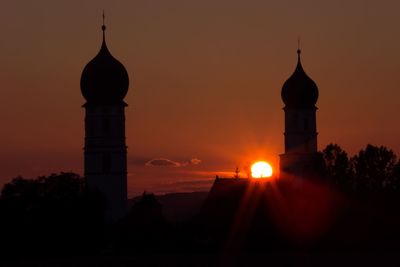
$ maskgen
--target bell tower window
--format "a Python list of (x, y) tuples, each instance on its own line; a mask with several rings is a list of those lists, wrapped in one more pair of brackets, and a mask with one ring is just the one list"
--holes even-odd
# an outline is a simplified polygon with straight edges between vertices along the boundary
[(103, 173), (110, 173), (111, 171), (111, 155), (109, 153), (105, 153), (104, 155), (103, 153), (103, 158), (102, 163)]
[(107, 133), (110, 132), (110, 127), (111, 129), (110, 124), (110, 120), (108, 118), (104, 118), (102, 124), (103, 128), (103, 132)]
[(309, 130), (309, 122), (307, 118), (304, 118), (304, 130)]
[(310, 151), (310, 140), (307, 138), (305, 141), (305, 145), (304, 143), (305, 147), (305, 151), (308, 152)]

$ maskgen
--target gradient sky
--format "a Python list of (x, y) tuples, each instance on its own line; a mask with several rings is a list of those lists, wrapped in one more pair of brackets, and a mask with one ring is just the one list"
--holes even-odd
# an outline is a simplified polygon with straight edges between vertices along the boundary
[[(218, 0), (82, 1), (37, 1), (3, 0), (0, 12), (1, 39), (0, 44), (0, 120), (2, 124), (0, 132), (0, 185), (18, 175), (33, 177), (63, 171), (82, 173), (83, 163), (84, 109), (79, 84), (81, 72), (87, 62), (97, 54), (101, 40), (101, 13), (105, 8), (108, 46), (112, 54), (124, 64), (128, 71), (131, 82), (126, 101), (129, 105), (126, 114), (130, 197), (146, 190), (156, 192), (206, 190), (216, 174), (229, 175), (238, 165), (241, 169), (248, 162), (259, 159), (267, 159), (277, 166), (279, 154), (283, 152), (283, 104), (280, 97), (281, 86), (293, 71), (296, 63), (297, 36), (301, 36), (302, 60), (304, 69), (319, 86), (320, 94), (317, 117), (320, 149), (330, 142), (338, 143), (352, 155), (369, 143), (387, 146), (399, 154), (400, 146), (399, 102), (400, 98), (400, 1), (351, 0), (347, 1)], [(153, 158), (166, 158), (172, 166), (144, 166)]]

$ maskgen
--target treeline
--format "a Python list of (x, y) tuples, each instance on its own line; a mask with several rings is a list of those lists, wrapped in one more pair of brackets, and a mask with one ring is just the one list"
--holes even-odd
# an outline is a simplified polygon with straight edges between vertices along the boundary
[[(162, 207), (154, 195), (144, 193), (141, 199), (134, 203), (125, 217), (116, 222), (110, 222), (106, 217), (107, 202), (103, 194), (88, 187), (85, 178), (73, 173), (65, 173), (61, 173), (29, 179), (18, 177), (3, 186), (0, 197), (0, 230), (1, 234), (0, 247), (4, 259), (11, 261), (27, 258), (42, 259), (52, 257), (58, 258), (71, 257), (88, 257), (92, 259), (102, 255), (112, 255), (126, 250), (133, 251), (162, 251), (177, 249), (178, 244), (177, 240), (183, 238), (165, 219), (162, 211)], [(104, 264), (108, 266), (113, 266), (113, 264)], [(178, 243), (185, 245), (184, 241)], [(2, 267), (2, 258), (0, 263)]]
[(12, 256), (16, 254), (20, 256), (28, 254), (38, 257), (45, 255), (64, 255), (68, 253), (89, 253), (99, 247), (99, 241), (104, 239), (104, 228), (105, 224), (104, 215), (106, 201), (101, 193), (91, 190), (86, 186), (85, 179), (74, 173), (61, 173), (48, 176), (41, 176), (34, 179), (28, 179), (17, 177), (3, 187), (0, 197), (0, 227), (1, 235), (0, 248), (6, 256)]
[[(198, 221), (193, 220), (178, 226), (167, 221), (163, 214), (162, 207), (155, 196), (151, 194), (144, 194), (140, 200), (133, 204), (127, 216), (114, 224), (106, 223), (105, 217), (106, 203), (104, 196), (99, 192), (91, 190), (86, 186), (85, 178), (73, 173), (62, 173), (30, 179), (17, 177), (3, 187), (0, 197), (0, 227), (1, 233), (0, 248), (7, 258), (20, 257), (79, 256), (126, 253), (138, 255), (143, 252), (173, 252), (218, 250), (218, 242)], [(329, 144), (321, 153), (325, 166), (323, 175), (350, 200), (346, 207), (338, 207), (341, 211), (341, 217), (336, 220), (334, 229), (324, 237), (318, 245), (326, 243), (328, 248), (341, 248), (346, 243), (350, 249), (374, 248), (373, 244), (385, 244), (384, 248), (395, 248), (400, 237), (398, 209), (399, 194), (395, 191), (400, 189), (400, 163), (395, 153), (386, 147), (369, 145), (351, 157), (338, 145)], [(275, 248), (277, 243), (264, 241), (274, 236), (283, 244), (287, 243), (283, 237), (276, 237), (278, 230), (264, 233), (267, 239), (257, 240), (263, 229), (275, 229), (273, 224), (266, 228), (264, 224), (272, 222), (265, 218), (265, 210), (259, 209), (262, 216), (252, 221), (257, 225), (255, 234), (250, 235), (248, 244), (255, 244), (261, 248)], [(377, 242), (381, 237), (395, 237), (396, 242)], [(379, 194), (358, 194), (353, 192), (371, 192), (378, 190)], [(224, 217), (227, 210), (222, 209), (217, 212)], [(395, 227), (388, 227), (387, 222), (395, 223)], [(359, 229), (362, 224), (367, 229), (363, 232)], [(350, 236), (361, 231), (362, 235)], [(364, 241), (364, 236), (368, 236), (368, 242)], [(231, 229), (229, 224), (223, 229)], [(361, 195), (361, 198), (352, 197)]]
[(351, 157), (337, 144), (330, 144), (321, 152), (325, 165), (325, 176), (338, 187), (345, 190), (368, 191), (395, 190), (400, 190), (400, 162), (394, 151), (383, 146), (376, 146), (368, 144), (366, 147)]

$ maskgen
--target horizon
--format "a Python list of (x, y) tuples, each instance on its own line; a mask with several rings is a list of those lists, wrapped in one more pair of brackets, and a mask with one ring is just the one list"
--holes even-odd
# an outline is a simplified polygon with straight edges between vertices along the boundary
[[(368, 144), (383, 145), (400, 154), (400, 125), (395, 122), (399, 97), (400, 32), (396, 10), (400, 9), (400, 2), (385, 1), (378, 4), (371, 1), (342, 1), (330, 4), (308, 1), (292, 4), (280, 1), (265, 3), (257, 1), (245, 2), (221, 0), (190, 3), (178, 0), (152, 3), (131, 3), (127, 1), (112, 3), (89, 1), (80, 4), (63, 1), (56, 3), (47, 0), (40, 3), (7, 3), (0, 19), (3, 26), (2, 63), (0, 75), (4, 95), (0, 99), (1, 119), (6, 125), (1, 132), (0, 185), (19, 175), (30, 178), (62, 171), (83, 172), (84, 113), (79, 81), (83, 68), (99, 51), (101, 43), (102, 8), (106, 12), (107, 44), (113, 56), (123, 63), (129, 73), (130, 85), (126, 101), (126, 132), (128, 151), (128, 168), (129, 198), (146, 191), (160, 193), (205, 190), (210, 187), (215, 175), (233, 175), (236, 167), (243, 169), (248, 162), (267, 159), (277, 171), (279, 163), (278, 155), (283, 153), (283, 104), (280, 94), (283, 83), (294, 71), (297, 61), (297, 37), (301, 37), (302, 63), (306, 73), (318, 84), (320, 95), (317, 105), (318, 147), (321, 151), (328, 143), (337, 143), (352, 156)], [(154, 159), (165, 159), (155, 164), (150, 163)]]

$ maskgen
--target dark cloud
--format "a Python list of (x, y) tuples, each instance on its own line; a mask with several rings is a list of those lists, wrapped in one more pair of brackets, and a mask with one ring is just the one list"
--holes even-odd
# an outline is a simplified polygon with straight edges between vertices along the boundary
[(182, 165), (182, 163), (181, 163), (164, 158), (154, 158), (156, 159), (152, 159), (144, 164), (147, 166), (151, 166), (171, 167), (181, 167)]
[(191, 165), (197, 165), (201, 163), (202, 162), (200, 159), (196, 158), (192, 158), (191, 160), (183, 162), (174, 161), (169, 159), (163, 158), (154, 158), (145, 162), (145, 166), (151, 166), (156, 167), (154, 166), (169, 167), (181, 167)]

